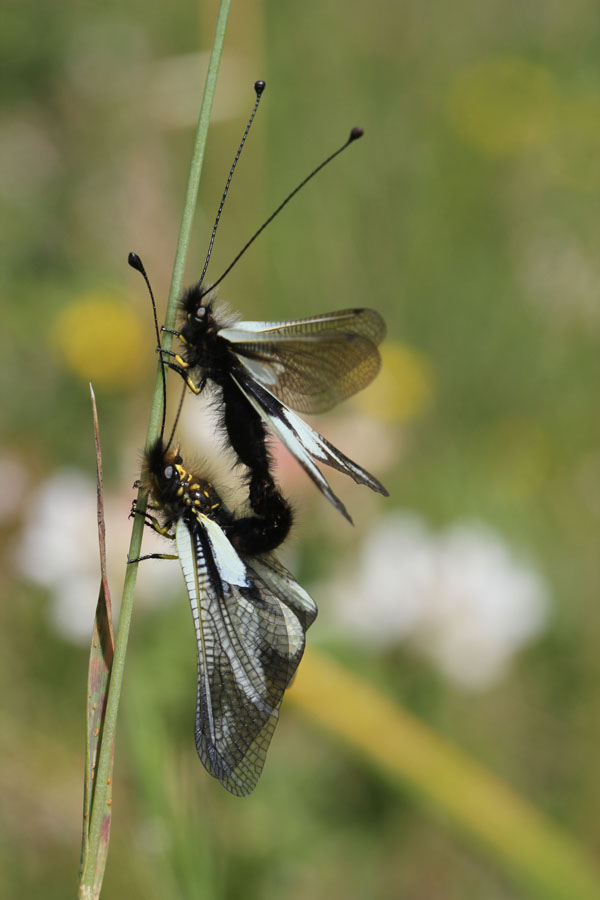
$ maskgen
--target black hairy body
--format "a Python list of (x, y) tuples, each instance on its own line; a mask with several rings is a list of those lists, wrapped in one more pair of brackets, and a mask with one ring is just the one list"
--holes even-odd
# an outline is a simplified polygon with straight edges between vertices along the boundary
[(166, 451), (163, 439), (159, 437), (144, 456), (141, 481), (142, 487), (153, 500), (164, 530), (168, 531), (179, 518), (183, 518), (191, 528), (195, 528), (195, 513), (204, 514), (218, 523), (237, 552), (252, 556), (271, 551), (281, 544), (289, 532), (292, 521), (292, 512), (289, 505), (275, 489), (274, 496), (255, 491), (256, 515), (236, 517), (225, 507), (219, 495), (209, 480), (190, 469), (185, 469), (178, 449)]
[(183, 345), (181, 356), (185, 368), (174, 366), (198, 394), (210, 380), (219, 394), (216, 405), (229, 443), (240, 463), (248, 468), (249, 502), (255, 516), (237, 520), (235, 528), (239, 539), (245, 543), (246, 553), (258, 553), (273, 549), (285, 540), (291, 528), (293, 516), (291, 506), (279, 490), (271, 473), (273, 464), (268, 447), (266, 430), (260, 416), (232, 378), (241, 368), (228, 342), (217, 334), (224, 325), (223, 317), (214, 314), (214, 297), (204, 293), (201, 285), (197, 284), (187, 290), (180, 301), (181, 321), (178, 335)]

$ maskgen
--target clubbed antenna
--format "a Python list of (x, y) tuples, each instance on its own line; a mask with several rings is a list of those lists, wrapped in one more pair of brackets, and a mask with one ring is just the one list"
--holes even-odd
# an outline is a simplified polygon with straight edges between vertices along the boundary
[(345, 143), (330, 155), (308, 174), (286, 198), (280, 204), (257, 231), (252, 236), (218, 279), (206, 290), (202, 292), (201, 296), (203, 296), (219, 284), (231, 270), (252, 244), (262, 232), (273, 220), (299, 191), (322, 169), (341, 153), (352, 143), (363, 136), (364, 132), (362, 128), (358, 127), (353, 127)]
[(199, 283), (203, 282), (211, 256), (215, 238), (221, 215), (228, 192), (233, 175), (258, 108), (259, 102), (266, 85), (265, 81), (259, 80), (254, 83), (254, 89), (256, 93), (256, 99), (253, 110), (245, 129), (239, 146), (229, 173), (214, 224), (208, 250)]
[[(160, 349), (161, 341), (160, 332), (158, 324), (157, 312), (155, 300), (151, 286), (145, 268), (141, 259), (136, 252), (130, 252), (128, 256), (128, 264), (133, 268), (142, 274), (149, 292), (152, 304), (154, 322), (158, 348)], [(162, 439), (164, 435), (166, 417), (166, 396), (167, 392), (164, 366), (161, 354), (161, 368), (163, 383), (163, 404), (161, 430), (160, 434)]]

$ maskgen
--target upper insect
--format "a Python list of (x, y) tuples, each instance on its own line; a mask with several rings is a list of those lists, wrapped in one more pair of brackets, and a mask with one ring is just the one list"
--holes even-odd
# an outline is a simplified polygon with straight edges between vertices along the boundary
[(181, 340), (181, 352), (163, 351), (169, 358), (169, 366), (180, 374), (192, 391), (199, 394), (210, 380), (220, 391), (222, 426), (239, 461), (248, 467), (249, 497), (252, 510), (264, 514), (266, 500), (279, 496), (272, 473), (273, 466), (268, 450), (265, 424), (273, 430), (326, 497), (351, 522), (351, 517), (316, 464), (327, 464), (385, 496), (388, 492), (377, 479), (326, 440), (293, 412), (322, 413), (368, 385), (378, 373), (381, 362), (378, 347), (386, 332), (382, 316), (370, 309), (346, 309), (286, 322), (228, 321), (215, 305), (214, 290), (267, 225), (311, 178), (364, 133), (358, 128), (353, 128), (347, 141), (304, 178), (251, 237), (220, 277), (210, 285), (205, 284), (205, 277), (223, 207), (232, 178), (264, 88), (264, 82), (255, 83), (257, 99), (229, 173), (211, 236), (200, 280), (185, 291), (179, 305), (178, 329), (171, 332)]
[(223, 423), (233, 450), (250, 471), (252, 505), (252, 482), (272, 477), (263, 422), (270, 426), (333, 505), (351, 521), (349, 514), (316, 465), (315, 460), (333, 467), (383, 495), (388, 493), (378, 480), (330, 444), (292, 412), (313, 413), (323, 412), (365, 387), (376, 376), (381, 364), (378, 346), (385, 334), (385, 324), (377, 311), (366, 309), (348, 309), (285, 322), (226, 321), (215, 305), (215, 288), (264, 229), (302, 187), (348, 146), (362, 136), (362, 129), (353, 128), (346, 142), (323, 161), (292, 191), (254, 234), (219, 278), (210, 286), (204, 281), (227, 192), (264, 88), (264, 81), (255, 85), (257, 100), (229, 173), (216, 218), (200, 280), (185, 291), (180, 301), (178, 330), (172, 332), (183, 342), (180, 353), (170, 353), (170, 363), (195, 393), (201, 393), (209, 379), (220, 388)]

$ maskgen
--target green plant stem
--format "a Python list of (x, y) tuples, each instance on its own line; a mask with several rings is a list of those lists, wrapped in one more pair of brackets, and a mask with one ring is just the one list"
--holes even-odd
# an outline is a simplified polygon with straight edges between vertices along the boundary
[[(111, 751), (115, 739), (117, 715), (123, 677), (137, 571), (137, 564), (127, 565), (106, 710), (101, 747), (98, 762), (90, 825), (89, 852), (81, 885), (91, 893), (94, 882), (103, 816), (108, 798), (107, 784), (110, 773)], [(181, 225), (174, 264), (165, 320), (166, 327), (173, 328), (175, 320), (177, 300), (181, 293), (186, 259), (196, 202), (219, 66), (222, 53), (230, 4), (230, 0), (221, 0), (198, 123)], [(146, 448), (155, 440), (159, 432), (163, 406), (162, 378), (159, 360), (146, 440)], [(129, 550), (129, 558), (136, 559), (140, 554), (143, 530), (143, 516), (135, 516)], [(172, 336), (165, 333), (163, 347), (170, 349)], [(145, 511), (145, 497), (138, 496), (138, 510)]]

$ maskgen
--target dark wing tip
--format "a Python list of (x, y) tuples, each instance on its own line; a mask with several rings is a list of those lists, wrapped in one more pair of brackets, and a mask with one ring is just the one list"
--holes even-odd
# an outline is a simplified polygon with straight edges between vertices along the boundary
[(387, 335), (387, 328), (386, 323), (382, 315), (376, 310), (369, 307), (364, 307), (356, 308), (356, 307), (351, 310), (355, 317), (361, 316), (368, 319), (371, 327), (369, 332), (360, 332), (371, 339), (375, 345), (379, 345)]
[(344, 504), (342, 502), (332, 491), (331, 493), (326, 495), (330, 501), (335, 507), (344, 517), (348, 521), (350, 525), (354, 526), (353, 520)]
[(368, 476), (368, 480), (362, 480), (360, 483), (364, 484), (368, 487), (375, 492), (380, 494), (386, 497), (390, 497), (389, 491), (383, 486), (381, 482), (372, 475), (364, 470), (363, 469), (364, 474)]

